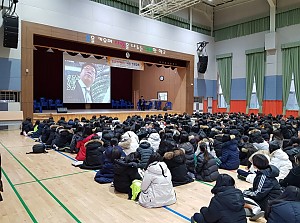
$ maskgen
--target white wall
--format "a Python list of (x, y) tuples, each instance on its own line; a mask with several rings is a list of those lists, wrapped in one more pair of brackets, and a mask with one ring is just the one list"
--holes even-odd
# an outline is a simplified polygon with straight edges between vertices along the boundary
[[(207, 41), (211, 43), (207, 48), (208, 54), (213, 55), (213, 38), (208, 36), (146, 18), (87, 0), (23, 0), (18, 3), (17, 12), (21, 20), (29, 21), (76, 31), (99, 35), (121, 40), (142, 44), (174, 51), (186, 53), (195, 55), (195, 68), (197, 62), (196, 51), (197, 47), (196, 43), (200, 41)], [(0, 56), (7, 57), (20, 58), (20, 46), (17, 50), (0, 48)], [(214, 65), (210, 64), (208, 72), (214, 72)], [(197, 77), (197, 70), (195, 69), (195, 77)], [(4, 35), (0, 34), (1, 38)]]
[[(235, 78), (242, 78), (246, 76), (246, 58), (245, 51), (250, 49), (254, 49), (264, 47), (264, 44), (265, 32), (261, 32), (263, 33), (259, 33), (251, 35), (241, 37), (228, 40), (220, 41), (215, 43), (215, 54), (218, 55), (229, 53), (233, 53), (232, 63), (232, 77)], [(216, 75), (215, 74), (214, 79), (216, 79)]]

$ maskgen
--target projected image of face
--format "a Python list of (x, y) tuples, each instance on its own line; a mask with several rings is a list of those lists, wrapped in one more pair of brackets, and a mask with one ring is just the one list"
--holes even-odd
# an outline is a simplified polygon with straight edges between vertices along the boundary
[(94, 83), (96, 74), (96, 70), (94, 66), (89, 64), (85, 64), (80, 74), (80, 77), (84, 84), (88, 87), (89, 87)]

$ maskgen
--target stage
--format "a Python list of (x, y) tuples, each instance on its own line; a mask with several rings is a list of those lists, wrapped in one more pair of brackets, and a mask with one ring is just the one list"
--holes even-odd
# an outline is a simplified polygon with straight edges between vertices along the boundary
[(61, 117), (65, 117), (65, 120), (68, 121), (69, 119), (73, 119), (77, 118), (82, 119), (80, 118), (85, 117), (87, 119), (91, 119), (92, 116), (95, 115), (98, 117), (101, 115), (109, 116), (114, 118), (115, 117), (122, 121), (126, 120), (127, 116), (139, 115), (144, 118), (147, 114), (152, 115), (156, 115), (160, 114), (164, 115), (166, 113), (173, 114), (177, 113), (177, 114), (181, 113), (178, 111), (170, 110), (166, 111), (160, 110), (151, 110), (141, 111), (133, 109), (68, 109), (68, 113), (59, 113), (58, 114), (56, 110), (43, 110), (43, 113), (33, 113), (33, 119), (34, 121), (48, 119), (49, 117), (53, 117), (55, 121), (58, 121)]

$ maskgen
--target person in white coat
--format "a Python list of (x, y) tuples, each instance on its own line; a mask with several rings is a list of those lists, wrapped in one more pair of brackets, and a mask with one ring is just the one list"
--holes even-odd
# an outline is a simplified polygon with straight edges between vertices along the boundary
[(159, 147), (160, 141), (161, 141), (160, 136), (157, 132), (153, 132), (149, 135), (148, 140), (148, 141), (153, 149), (155, 150), (153, 151), (157, 151)]
[(161, 161), (162, 157), (156, 152), (151, 155), (149, 159), (141, 186), (141, 192), (139, 196), (139, 204), (144, 207), (149, 208), (153, 208), (165, 206), (173, 204), (176, 202), (176, 195), (172, 183), (171, 178), (171, 174), (166, 164)]
[(270, 161), (270, 165), (272, 165), (276, 166), (279, 170), (279, 176), (277, 177), (277, 181), (278, 180), (284, 179), (287, 176), (289, 172), (292, 168), (292, 163), (289, 159), (288, 155), (280, 148), (280, 145), (278, 141), (272, 141), (269, 143)]
[(126, 131), (121, 137), (121, 139), (118, 145), (122, 147), (124, 151), (125, 154), (128, 155), (133, 152), (137, 152), (136, 151), (139, 146), (139, 139), (137, 135), (132, 131)]

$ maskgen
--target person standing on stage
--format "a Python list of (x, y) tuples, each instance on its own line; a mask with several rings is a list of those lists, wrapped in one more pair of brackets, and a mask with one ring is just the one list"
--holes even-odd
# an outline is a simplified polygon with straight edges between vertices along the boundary
[(143, 112), (145, 109), (145, 101), (143, 97), (142, 95), (138, 102), (140, 108)]

